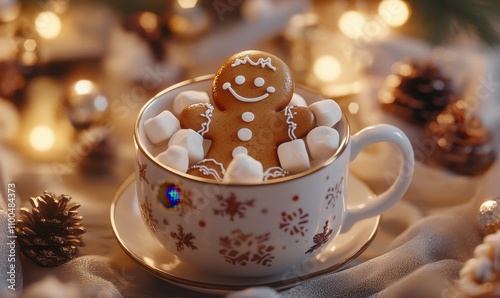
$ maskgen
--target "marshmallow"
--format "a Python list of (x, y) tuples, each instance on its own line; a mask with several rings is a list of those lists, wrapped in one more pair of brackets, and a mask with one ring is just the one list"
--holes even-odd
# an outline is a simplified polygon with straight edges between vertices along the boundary
[(224, 175), (223, 179), (223, 183), (240, 183), (244, 184), (261, 183), (263, 179), (264, 175), (263, 171), (263, 167), (261, 163), (250, 156), (246, 154), (237, 154), (229, 164)]
[(144, 129), (147, 136), (152, 143), (157, 144), (164, 141), (168, 140), (174, 133), (180, 129), (180, 123), (178, 119), (169, 111), (164, 111), (156, 116), (152, 118), (147, 119), (144, 123)]
[(277, 150), (280, 163), (282, 168), (287, 171), (293, 174), (304, 171), (310, 168), (310, 163), (309, 158), (304, 141), (301, 139), (297, 139), (292, 141), (280, 144)]
[(192, 104), (199, 103), (209, 103), (210, 100), (208, 95), (206, 92), (200, 91), (188, 90), (190, 91), (184, 91), (180, 93), (174, 98), (173, 103), (173, 110), (176, 115), (180, 115), (180, 114), (184, 108)]
[(296, 93), (294, 93), (290, 102), (288, 105), (289, 106), (300, 106), (307, 107), (307, 104), (304, 98), (300, 95)]
[(337, 123), (342, 117), (342, 112), (340, 107), (335, 101), (330, 99), (325, 99), (327, 100), (322, 100), (309, 105), (309, 108), (313, 113), (316, 119), (316, 126), (326, 126), (331, 127)]
[(167, 166), (179, 171), (186, 173), (188, 169), (189, 165), (189, 160), (188, 153), (186, 149), (180, 146), (176, 145), (172, 145), (165, 151), (156, 156), (157, 160)]
[(313, 159), (325, 160), (331, 156), (335, 153), (339, 146), (339, 133), (333, 128), (325, 126), (318, 126), (309, 132), (306, 137), (307, 146), (310, 154)]
[(182, 147), (187, 151), (189, 159), (189, 164), (191, 165), (196, 163), (200, 161), (204, 158), (203, 137), (192, 129), (180, 129), (171, 137), (167, 147), (170, 147), (176, 145)]

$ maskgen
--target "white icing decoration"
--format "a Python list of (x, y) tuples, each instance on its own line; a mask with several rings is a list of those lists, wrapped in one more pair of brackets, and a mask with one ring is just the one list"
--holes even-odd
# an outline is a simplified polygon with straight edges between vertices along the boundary
[(285, 170), (280, 167), (274, 166), (276, 167), (271, 167), (267, 169), (264, 173), (264, 176), (263, 181), (267, 181), (271, 178), (274, 178), (285, 177), (289, 172)]
[(287, 117), (286, 122), (288, 125), (288, 135), (291, 140), (296, 140), (297, 138), (295, 135), (294, 131), (296, 130), (297, 126), (297, 124), (292, 120), (295, 113), (292, 112), (292, 109), (295, 107), (287, 106), (284, 111), (284, 115)]
[(276, 71), (276, 67), (274, 67), (271, 63), (271, 58), (269, 57), (265, 59), (261, 58), (256, 62), (252, 61), (249, 56), (246, 56), (242, 59), (244, 60), (238, 59), (236, 59), (234, 63), (230, 65), (233, 67), (235, 67), (242, 64), (246, 64), (247, 62), (254, 66), (260, 65), (263, 68), (267, 66), (268, 67), (274, 71)]
[(203, 136), (203, 135), (209, 131), (214, 108), (211, 104), (207, 103), (202, 104), (208, 109), (205, 112), (205, 113), (199, 115), (207, 119), (207, 121), (206, 121), (201, 124), (202, 128), (196, 132), (198, 133)]
[(244, 97), (238, 94), (232, 89), (231, 84), (232, 83), (226, 82), (225, 81), (222, 88), (225, 90), (229, 89), (229, 90), (234, 97), (240, 101), (245, 102), (251, 103), (252, 102), (257, 102), (266, 98), (269, 96), (269, 93), (266, 93), (260, 96), (252, 98)]
[(245, 77), (241, 75), (238, 75), (235, 79), (236, 84), (241, 85), (246, 81)]
[(247, 148), (242, 146), (237, 146), (239, 147), (234, 148), (232, 152), (232, 155), (234, 159), (238, 154), (248, 154), (248, 152)]
[(270, 86), (265, 90), (270, 93), (274, 93), (275, 92), (275, 88), (272, 86)]
[(261, 87), (265, 84), (265, 80), (261, 77), (257, 77), (254, 81), (254, 85), (257, 87)]
[(255, 119), (255, 115), (251, 112), (244, 112), (242, 115), (242, 119), (243, 121), (248, 123), (253, 121)]
[(246, 128), (241, 128), (238, 132), (237, 134), (238, 138), (242, 141), (247, 141), (251, 139), (252, 137), (252, 131), (250, 129)]
[(205, 176), (212, 176), (218, 181), (222, 181), (222, 179), (219, 175), (217, 171), (217, 170), (208, 167), (204, 165), (200, 165), (200, 163), (211, 162), (215, 164), (220, 167), (222, 175), (226, 174), (225, 173), (225, 169), (222, 163), (218, 162), (214, 159), (204, 159), (197, 164), (192, 166), (192, 168), (196, 168), (200, 170)]

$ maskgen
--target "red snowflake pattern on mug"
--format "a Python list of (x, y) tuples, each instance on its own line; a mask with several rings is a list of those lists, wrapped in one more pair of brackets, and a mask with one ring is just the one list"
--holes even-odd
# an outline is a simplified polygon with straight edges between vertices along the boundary
[(170, 235), (176, 242), (175, 241), (177, 251), (182, 252), (184, 249), (184, 247), (190, 248), (193, 250), (199, 249), (195, 246), (193, 240), (194, 242), (195, 236), (191, 233), (186, 233), (185, 234), (184, 229), (179, 223), (178, 226), (178, 232), (171, 232)]
[(298, 210), (290, 213), (282, 212), (282, 221), (280, 224), (279, 228), (283, 230), (284, 232), (288, 233), (292, 236), (299, 233), (302, 237), (307, 230), (305, 228), (305, 224), (308, 223), (308, 218), (309, 214), (304, 212), (301, 207)]
[(217, 198), (220, 203), (220, 209), (213, 209), (215, 215), (219, 215), (223, 217), (227, 215), (229, 216), (232, 222), (236, 216), (239, 218), (244, 218), (248, 207), (253, 207), (255, 199), (244, 201), (238, 201), (234, 193), (231, 193), (230, 196), (225, 198), (221, 195), (217, 195)]
[(330, 209), (328, 208), (330, 207), (334, 208), (335, 206), (336, 201), (340, 198), (341, 198), (343, 187), (343, 183), (344, 177), (342, 176), (339, 182), (334, 185), (327, 190), (327, 195), (325, 196), (325, 200), (327, 200), (327, 205), (326, 209)]
[(149, 181), (147, 177), (147, 164), (143, 164), (138, 161), (139, 172), (139, 176), (140, 180), (146, 182), (148, 185), (149, 183)]
[(275, 247), (267, 244), (270, 238), (270, 233), (266, 233), (255, 237), (252, 233), (247, 234), (243, 233), (239, 228), (231, 232), (231, 236), (220, 237), (219, 243), (222, 247), (219, 252), (229, 264), (235, 265), (246, 266), (249, 262), (268, 267), (271, 266), (272, 262), (275, 257), (272, 253), (275, 249)]
[(154, 218), (151, 206), (151, 203), (147, 197), (146, 198), (144, 203), (140, 205), (140, 208), (141, 214), (146, 224), (154, 233), (158, 233), (157, 227), (158, 223), (158, 219)]
[(323, 230), (322, 232), (314, 235), (313, 237), (313, 241), (315, 244), (304, 253), (306, 254), (311, 253), (315, 250), (321, 247), (321, 246), (329, 241), (329, 237), (332, 233), (332, 229), (328, 227), (329, 221), (327, 220), (324, 225)]

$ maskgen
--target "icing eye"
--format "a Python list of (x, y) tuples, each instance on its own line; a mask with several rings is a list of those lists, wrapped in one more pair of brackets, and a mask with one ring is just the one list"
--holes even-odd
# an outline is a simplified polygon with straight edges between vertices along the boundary
[(235, 80), (236, 84), (241, 85), (246, 81), (244, 80), (246, 80), (244, 76), (240, 75), (236, 77)]
[(263, 78), (259, 77), (258, 77), (254, 80), (254, 84), (256, 87), (260, 87), (263, 86), (265, 82)]

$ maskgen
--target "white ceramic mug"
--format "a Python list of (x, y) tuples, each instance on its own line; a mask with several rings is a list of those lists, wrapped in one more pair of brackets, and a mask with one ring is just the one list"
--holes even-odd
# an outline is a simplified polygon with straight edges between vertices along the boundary
[[(284, 272), (291, 267), (317, 254), (340, 232), (346, 231), (359, 220), (378, 215), (393, 205), (403, 196), (411, 180), (414, 164), (412, 146), (402, 131), (390, 125), (371, 126), (350, 137), (350, 127), (345, 117), (334, 126), (340, 134), (340, 146), (336, 153), (324, 162), (304, 172), (264, 183), (252, 185), (227, 185), (213, 180), (190, 176), (167, 167), (156, 161), (154, 156), (166, 149), (166, 144), (152, 145), (144, 132), (144, 121), (157, 115), (164, 110), (172, 108), (172, 102), (176, 95), (185, 90), (201, 90), (210, 94), (212, 77), (203, 77), (169, 87), (145, 104), (137, 119), (134, 136), (136, 148), (136, 179), (138, 202), (144, 222), (167, 251), (195, 268), (235, 276), (264, 276)], [(398, 177), (392, 186), (385, 192), (364, 202), (352, 209), (346, 207), (349, 163), (367, 146), (379, 142), (391, 142), (398, 148), (403, 158)], [(297, 87), (295, 92), (304, 97), (309, 104), (324, 98), (312, 92)]]

